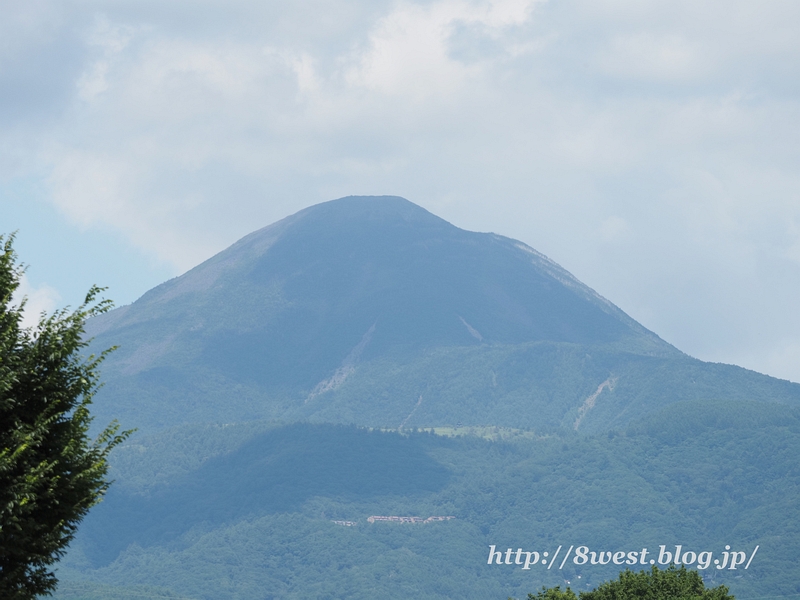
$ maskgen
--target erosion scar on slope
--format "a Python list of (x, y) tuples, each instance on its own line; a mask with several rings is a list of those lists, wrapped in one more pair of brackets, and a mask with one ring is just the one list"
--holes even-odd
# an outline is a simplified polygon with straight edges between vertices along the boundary
[(416, 404), (412, 410), (400, 425), (398, 429), (402, 429), (415, 412), (420, 405), (424, 396), (420, 395), (418, 400)]
[(363, 336), (360, 342), (355, 346), (344, 360), (341, 365), (331, 377), (318, 383), (305, 400), (303, 404), (306, 404), (312, 399), (326, 392), (334, 390), (341, 386), (348, 377), (355, 372), (355, 367), (358, 362), (363, 351), (369, 343), (375, 330), (377, 322), (375, 322)]
[(617, 379), (614, 377), (610, 377), (600, 384), (594, 393), (587, 398), (579, 409), (578, 414), (573, 427), (575, 431), (577, 431), (583, 419), (590, 409), (594, 407), (597, 399), (605, 388), (608, 388), (612, 392)]

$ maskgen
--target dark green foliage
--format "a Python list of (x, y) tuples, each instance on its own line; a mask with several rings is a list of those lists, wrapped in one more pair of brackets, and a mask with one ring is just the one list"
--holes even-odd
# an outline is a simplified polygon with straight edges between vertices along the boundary
[[(577, 596), (568, 586), (563, 592), (559, 586), (552, 588), (544, 588), (535, 594), (531, 593), (528, 594), (528, 600), (577, 600)], [(584, 597), (582, 593), (580, 597)]]
[[(634, 572), (627, 570), (619, 575), (619, 579), (603, 583), (593, 591), (580, 593), (580, 600), (734, 600), (733, 596), (728, 594), (728, 588), (723, 585), (710, 589), (706, 588), (702, 578), (697, 571), (689, 570), (682, 566), (678, 569), (673, 565), (663, 571), (654, 565), (649, 572), (644, 571)], [(539, 598), (540, 596), (529, 594), (529, 598)]]
[(125, 438), (115, 422), (104, 430), (94, 442), (87, 435), (91, 419), (89, 407), (97, 385), (97, 367), (106, 354), (84, 360), (79, 353), (87, 345), (82, 340), (84, 320), (110, 309), (109, 301), (97, 301), (98, 287), (90, 290), (83, 305), (73, 312), (59, 311), (49, 317), (42, 317), (37, 327), (28, 330), (21, 325), (23, 307), (12, 306), (12, 295), (18, 287), (22, 269), (17, 264), (11, 238), (0, 237), (2, 252), (0, 259), (0, 596), (5, 600), (21, 600), (52, 592), (57, 581), (50, 567), (63, 554), (79, 523), (108, 487), (106, 459), (110, 450)]
[[(728, 594), (728, 588), (723, 585), (710, 589), (706, 588), (702, 578), (697, 571), (672, 565), (663, 571), (654, 565), (649, 572), (643, 571), (635, 572), (628, 570), (621, 572), (618, 579), (602, 583), (593, 591), (580, 591), (580, 600), (734, 600), (734, 596)], [(562, 592), (559, 585), (553, 588), (544, 588), (535, 594), (529, 592), (527, 600), (579, 600), (569, 587)]]

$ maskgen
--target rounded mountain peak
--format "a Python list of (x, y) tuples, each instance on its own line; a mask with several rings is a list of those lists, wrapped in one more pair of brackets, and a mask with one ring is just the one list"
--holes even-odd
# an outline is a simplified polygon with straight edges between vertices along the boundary
[(491, 233), (479, 233), (462, 230), (401, 197), (353, 197), (317, 204), (251, 234), (190, 271), (151, 290), (132, 305), (99, 317), (86, 329), (102, 343), (122, 346), (109, 360), (107, 366), (133, 380), (161, 381), (162, 375), (209, 389), (221, 382), (235, 382), (271, 396), (316, 398), (338, 388), (366, 365), (411, 364), (435, 355), (469, 352), (494, 357), (501, 349), (544, 343), (586, 347), (612, 347), (638, 354), (674, 355), (675, 350), (546, 257), (520, 242)]

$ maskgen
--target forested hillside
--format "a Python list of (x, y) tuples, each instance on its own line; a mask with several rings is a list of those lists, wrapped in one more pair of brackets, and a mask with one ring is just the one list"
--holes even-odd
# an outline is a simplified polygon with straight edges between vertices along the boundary
[[(65, 567), (66, 584), (59, 598), (102, 597), (111, 589), (122, 598), (144, 593), (130, 586), (157, 588), (183, 598), (310, 598), (504, 598), (571, 581), (572, 589), (587, 589), (616, 576), (623, 567), (567, 563), (562, 570), (487, 564), (489, 546), (552, 552), (559, 546), (582, 545), (597, 551), (639, 550), (646, 546), (657, 557), (659, 545), (720, 554), (726, 545), (749, 551), (760, 545), (749, 569), (701, 570), (709, 585), (724, 583), (740, 598), (800, 594), (798, 493), (800, 489), (800, 412), (774, 403), (718, 402), (677, 404), (619, 430), (596, 435), (567, 432), (542, 437), (524, 431), (487, 428), (471, 435), (385, 432), (330, 425), (256, 423), (188, 426), (137, 440), (115, 456), (116, 486), (86, 522)], [(448, 521), (409, 524), (366, 521), (372, 515), (455, 516)], [(101, 585), (92, 597), (87, 579)]]

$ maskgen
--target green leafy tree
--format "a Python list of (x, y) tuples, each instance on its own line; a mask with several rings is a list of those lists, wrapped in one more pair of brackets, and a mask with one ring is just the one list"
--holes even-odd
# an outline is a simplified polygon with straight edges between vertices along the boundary
[(696, 570), (688, 570), (682, 565), (679, 569), (671, 564), (665, 571), (653, 566), (650, 572), (642, 571), (637, 573), (627, 570), (621, 573), (618, 580), (603, 583), (594, 590), (580, 594), (580, 600), (733, 600), (733, 596), (728, 594), (728, 588), (722, 585), (712, 589), (706, 589), (702, 578)]
[(568, 587), (563, 592), (559, 585), (554, 588), (544, 588), (536, 594), (528, 593), (528, 600), (577, 600), (575, 593)]
[(87, 345), (83, 338), (85, 320), (112, 308), (109, 300), (97, 300), (102, 288), (92, 287), (82, 305), (72, 312), (61, 310), (49, 316), (42, 314), (36, 327), (23, 327), (24, 300), (16, 307), (11, 297), (19, 286), (24, 268), (19, 265), (12, 245), (14, 236), (0, 237), (0, 598), (7, 600), (24, 600), (52, 593), (57, 582), (51, 567), (63, 555), (81, 520), (108, 488), (106, 459), (111, 449), (125, 439), (131, 432), (119, 432), (119, 425), (114, 421), (93, 441), (88, 436), (91, 419), (89, 408), (98, 384), (98, 366), (109, 350), (98, 356), (82, 357), (82, 351)]
[[(606, 582), (589, 592), (580, 592), (579, 596), (580, 600), (734, 600), (734, 596), (730, 595), (727, 587), (723, 585), (710, 589), (706, 589), (702, 578), (696, 570), (687, 570), (684, 565), (677, 569), (674, 564), (665, 570), (660, 570), (657, 566), (653, 566), (650, 571), (633, 572), (629, 570), (620, 573), (619, 579)], [(528, 600), (577, 600), (575, 594), (568, 588), (564, 592), (557, 588), (543, 588), (538, 594), (528, 594)]]

